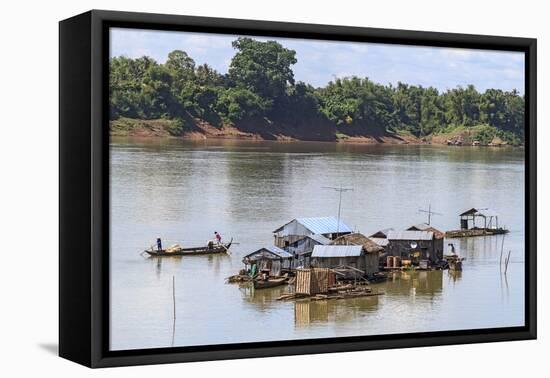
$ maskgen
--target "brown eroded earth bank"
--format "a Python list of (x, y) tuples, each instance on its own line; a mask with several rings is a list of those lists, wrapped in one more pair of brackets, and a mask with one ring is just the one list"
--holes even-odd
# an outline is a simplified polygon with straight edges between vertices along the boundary
[(295, 141), (320, 141), (346, 143), (385, 144), (432, 144), (443, 145), (447, 144), (466, 145), (506, 146), (507, 142), (495, 136), (489, 143), (476, 141), (475, 134), (475, 127), (470, 129), (460, 128), (448, 133), (431, 135), (421, 138), (406, 133), (378, 132), (367, 132), (363, 129), (349, 125), (337, 126), (323, 122), (315, 123), (307, 126), (271, 123), (265, 120), (257, 120), (253, 122), (243, 123), (237, 126), (225, 124), (218, 127), (204, 121), (195, 119), (189, 120), (183, 128), (177, 120), (163, 119), (148, 120), (124, 118), (110, 121), (110, 132), (111, 136), (179, 138), (195, 140), (208, 139), (223, 139)]

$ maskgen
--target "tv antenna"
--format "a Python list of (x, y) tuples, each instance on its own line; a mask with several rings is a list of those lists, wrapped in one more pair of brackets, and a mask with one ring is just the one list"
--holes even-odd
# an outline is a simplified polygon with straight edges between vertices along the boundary
[(338, 236), (339, 232), (339, 231), (341, 211), (342, 193), (355, 190), (352, 188), (345, 188), (340, 185), (339, 187), (330, 187), (332, 186), (322, 187), (325, 189), (330, 189), (339, 192), (338, 216), (337, 219), (337, 229), (336, 233)]
[(428, 210), (423, 209), (419, 209), (418, 211), (423, 213), (427, 213), (428, 215), (428, 219), (427, 224), (430, 225), (431, 223), (431, 216), (434, 215), (443, 215), (443, 214), (435, 212), (431, 210), (431, 202), (428, 207)]

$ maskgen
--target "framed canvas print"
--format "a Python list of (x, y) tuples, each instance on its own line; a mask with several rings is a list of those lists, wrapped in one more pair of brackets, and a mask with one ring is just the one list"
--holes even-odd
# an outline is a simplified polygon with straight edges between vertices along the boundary
[(144, 364), (530, 339), (536, 337), (536, 43), (533, 39), (102, 11), (92, 11), (60, 22), (60, 356), (91, 367)]

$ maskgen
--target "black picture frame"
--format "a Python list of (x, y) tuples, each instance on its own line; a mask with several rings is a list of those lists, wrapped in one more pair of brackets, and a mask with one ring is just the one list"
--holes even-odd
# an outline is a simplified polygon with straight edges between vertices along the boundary
[[(536, 297), (536, 76), (537, 53), (536, 39), (336, 26), (138, 13), (93, 10), (59, 22), (59, 125), (60, 129), (59, 150), (59, 213), (59, 356), (90, 367), (101, 367), (242, 358), (396, 348), (535, 339), (537, 334)], [(412, 45), (518, 51), (525, 53), (526, 140), (525, 201), (526, 254), (525, 259), (525, 326), (519, 327), (320, 339), (118, 351), (108, 351), (109, 331), (109, 217), (108, 96), (109, 27), (115, 27), (304, 38)]]

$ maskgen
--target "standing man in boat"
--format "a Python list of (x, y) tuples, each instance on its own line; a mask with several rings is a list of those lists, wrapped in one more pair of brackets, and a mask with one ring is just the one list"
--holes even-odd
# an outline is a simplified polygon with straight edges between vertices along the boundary
[(160, 253), (162, 249), (162, 244), (160, 236), (159, 239), (158, 237), (156, 241), (157, 245), (157, 249)]
[(213, 233), (215, 234), (215, 238), (217, 242), (218, 245), (221, 244), (221, 235), (216, 231)]

